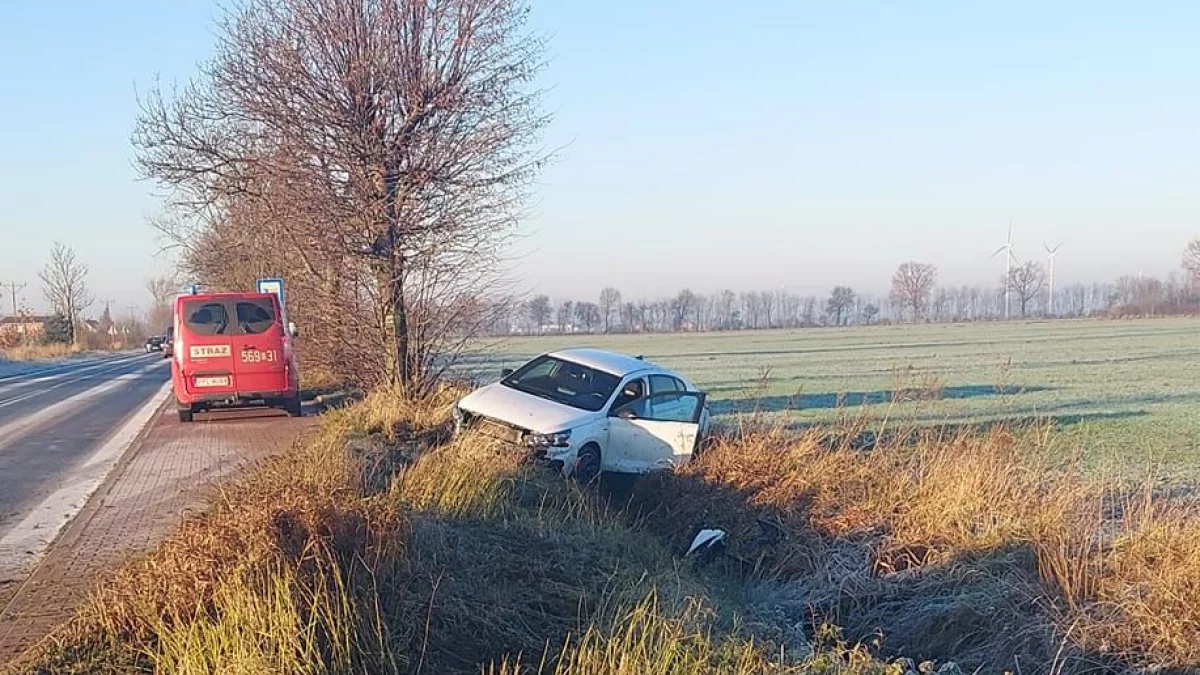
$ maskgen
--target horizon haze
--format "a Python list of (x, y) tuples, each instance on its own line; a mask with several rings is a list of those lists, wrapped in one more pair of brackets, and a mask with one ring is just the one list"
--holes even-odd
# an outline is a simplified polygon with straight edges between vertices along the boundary
[[(841, 283), (871, 294), (885, 293), (894, 268), (907, 259), (936, 264), (943, 284), (998, 285), (1004, 261), (987, 257), (1002, 243), (1011, 217), (1015, 252), (1023, 260), (1045, 261), (1043, 242), (1064, 243), (1055, 264), (1059, 283), (1103, 281), (1127, 274), (1163, 275), (1177, 270), (1185, 244), (1200, 231), (1195, 187), (1200, 181), (1200, 90), (1194, 65), (1200, 61), (1200, 6), (1187, 3), (1015, 3), (1001, 7), (865, 2), (825, 7), (775, 1), (745, 13), (718, 2), (558, 3), (533, 1), (531, 23), (549, 37), (549, 64), (542, 75), (547, 107), (555, 116), (544, 142), (560, 154), (535, 187), (514, 257), (519, 286), (531, 292), (586, 298), (611, 285), (630, 298), (663, 296), (687, 286), (697, 291), (785, 289), (820, 294)], [(155, 186), (136, 179), (129, 140), (138, 96), (155, 80), (184, 83), (210, 54), (218, 3), (196, 0), (169, 4), (128, 0), (101, 7), (88, 3), (11, 2), (0, 8), (5, 103), (0, 109), (0, 202), (0, 282), (27, 283), (22, 295), (30, 307), (45, 308), (37, 275), (55, 239), (71, 245), (91, 268), (92, 294), (119, 307), (149, 304), (143, 281), (169, 267), (146, 220), (159, 209)]]

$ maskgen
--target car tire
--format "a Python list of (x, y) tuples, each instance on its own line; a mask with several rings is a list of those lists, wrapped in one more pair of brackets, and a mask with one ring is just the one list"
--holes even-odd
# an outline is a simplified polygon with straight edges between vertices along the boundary
[(302, 408), (302, 399), (298, 393), (295, 397), (285, 400), (283, 408), (290, 417), (301, 417), (303, 413)]
[(589, 486), (597, 483), (601, 473), (601, 450), (596, 444), (588, 444), (579, 450), (576, 463), (572, 472), (572, 476), (577, 483), (584, 486)]
[(194, 417), (194, 413), (192, 409), (188, 408), (189, 409), (178, 409), (178, 418), (181, 423), (189, 423), (193, 422)]

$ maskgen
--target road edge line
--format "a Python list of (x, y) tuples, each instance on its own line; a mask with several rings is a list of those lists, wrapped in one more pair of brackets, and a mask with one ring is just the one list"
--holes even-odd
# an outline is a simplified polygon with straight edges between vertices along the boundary
[(0, 556), (8, 556), (4, 549), (17, 550), (44, 539), (44, 543), (32, 554), (12, 555), (12, 560), (0, 560), (0, 564), (25, 576), (26, 580), (32, 576), (49, 550), (58, 542), (64, 532), (88, 507), (94, 497), (126, 456), (140, 441), (158, 413), (168, 401), (172, 383), (167, 380), (142, 406), (135, 410), (121, 427), (79, 466), (84, 469), (102, 465), (97, 475), (84, 480), (81, 489), (75, 489), (68, 495), (61, 495), (57, 492), (45, 499), (0, 539)]

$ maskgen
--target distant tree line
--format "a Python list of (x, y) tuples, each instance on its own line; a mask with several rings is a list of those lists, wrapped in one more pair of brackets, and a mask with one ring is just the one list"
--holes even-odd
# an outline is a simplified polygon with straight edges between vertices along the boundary
[(1200, 238), (1192, 241), (1185, 251), (1181, 273), (1173, 273), (1164, 278), (1125, 275), (1111, 282), (1055, 284), (1045, 265), (1031, 261), (1015, 265), (992, 286), (939, 284), (936, 266), (911, 260), (900, 265), (892, 275), (890, 291), (885, 297), (862, 293), (847, 285), (835, 285), (826, 296), (797, 294), (783, 290), (747, 291), (723, 290), (705, 295), (685, 288), (672, 297), (626, 301), (618, 288), (605, 287), (594, 301), (537, 295), (522, 302), (509, 303), (488, 329), (492, 334), (718, 331), (862, 325), (905, 322), (969, 322), (1029, 318), (1058, 319), (1091, 317), (1126, 318), (1200, 313)]

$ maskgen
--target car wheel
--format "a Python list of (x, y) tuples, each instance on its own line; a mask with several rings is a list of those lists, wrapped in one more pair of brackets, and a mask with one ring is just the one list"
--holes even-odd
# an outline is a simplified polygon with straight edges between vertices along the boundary
[(290, 417), (302, 417), (302, 401), (300, 396), (298, 393), (295, 397), (285, 400), (284, 409)]
[(189, 409), (178, 409), (178, 418), (181, 423), (189, 423), (193, 422), (194, 414), (192, 409), (188, 408)]
[(598, 481), (601, 471), (601, 452), (599, 447), (594, 444), (588, 444), (578, 452), (577, 460), (572, 475), (575, 481), (582, 485), (588, 486)]

